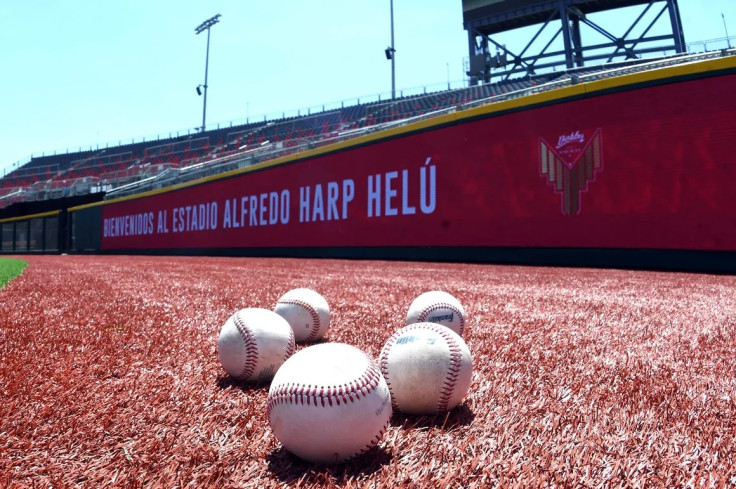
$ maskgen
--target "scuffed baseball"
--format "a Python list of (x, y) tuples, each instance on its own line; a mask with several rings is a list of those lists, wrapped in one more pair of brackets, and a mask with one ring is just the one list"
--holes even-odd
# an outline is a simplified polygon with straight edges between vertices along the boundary
[(290, 324), (293, 330), (296, 342), (311, 342), (322, 338), (329, 327), (330, 317), (329, 307), (325, 298), (316, 291), (306, 288), (298, 288), (289, 291), (279, 299), (274, 310)]
[(433, 414), (452, 409), (460, 403), (468, 392), (472, 375), (472, 360), (468, 346), (459, 335), (446, 327), (435, 323), (418, 323), (404, 327), (391, 336), (382, 349), (379, 360), (382, 373), (389, 387), (393, 408), (406, 413), (415, 414)]
[(446, 326), (462, 337), (465, 330), (466, 316), (464, 308), (456, 298), (447, 292), (441, 291), (430, 291), (421, 294), (412, 302), (408, 310), (406, 321), (406, 325), (417, 323), (426, 322), (441, 324)]
[(269, 422), (275, 436), (288, 451), (305, 460), (318, 463), (331, 463), (343, 461), (365, 452), (378, 443), (386, 430), (392, 413), (389, 390), (377, 364), (362, 351), (354, 346), (340, 343), (325, 343), (307, 347), (289, 358), (276, 373), (270, 387), (267, 400), (267, 413)]
[(260, 382), (271, 379), (280, 366), (294, 353), (295, 343), (293, 332), (289, 324), (282, 317), (270, 310), (258, 308), (246, 308), (238, 311), (229, 318), (221, 329), (218, 340), (218, 353), (221, 364), (230, 376), (242, 380)]

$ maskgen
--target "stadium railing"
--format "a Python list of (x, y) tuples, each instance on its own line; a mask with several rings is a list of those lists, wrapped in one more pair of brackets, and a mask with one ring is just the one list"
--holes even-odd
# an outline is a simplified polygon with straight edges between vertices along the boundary
[[(351, 106), (298, 117), (252, 124), (244, 129), (229, 132), (224, 136), (225, 130), (218, 129), (221, 140), (215, 145), (207, 137), (207, 145), (201, 140), (200, 144), (209, 151), (192, 152), (174, 162), (162, 160), (159, 165), (146, 158), (129, 162), (129, 167), (98, 173), (96, 187), (83, 179), (70, 179), (67, 194), (76, 196), (90, 188), (109, 188), (106, 198), (111, 199), (219, 173), (340, 141), (387, 128), (470, 108), (482, 106), (576, 84), (633, 73), (658, 69), (677, 64), (690, 63), (727, 55), (736, 55), (736, 49), (706, 53), (673, 55), (654, 59), (632, 60), (576, 69), (550, 77), (552, 81), (542, 82), (529, 78), (415, 95), (391, 100), (379, 100), (357, 106)], [(23, 198), (33, 200), (57, 189), (46, 188), (24, 189)], [(168, 147), (173, 149), (178, 142), (154, 146), (150, 149)], [(4, 200), (0, 197), (0, 207), (4, 207)]]

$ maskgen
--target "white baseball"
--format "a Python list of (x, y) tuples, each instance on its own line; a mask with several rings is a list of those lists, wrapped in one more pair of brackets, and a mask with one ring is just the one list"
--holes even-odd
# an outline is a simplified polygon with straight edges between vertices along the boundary
[(472, 375), (472, 359), (466, 343), (460, 336), (445, 326), (434, 323), (417, 323), (402, 328), (391, 336), (382, 349), (379, 361), (382, 373), (389, 387), (393, 408), (409, 414), (432, 414), (452, 409), (460, 403), (468, 392)]
[(456, 298), (447, 292), (441, 291), (431, 291), (420, 294), (411, 304), (407, 314), (406, 325), (424, 322), (430, 322), (445, 325), (461, 336), (465, 330), (466, 316), (464, 308)]
[(287, 450), (305, 460), (320, 463), (334, 463), (351, 458), (368, 450), (380, 441), (387, 427), (392, 413), (389, 390), (376, 363), (358, 348), (343, 343), (323, 343), (305, 348), (288, 359), (276, 373), (270, 387), (267, 400), (267, 410), (269, 422), (276, 437)]
[(277, 370), (294, 351), (295, 343), (292, 329), (282, 317), (270, 310), (258, 308), (247, 308), (238, 311), (229, 318), (221, 329), (218, 340), (218, 354), (222, 365), (229, 375), (237, 379), (260, 382), (271, 379)]
[(289, 291), (279, 299), (275, 308), (275, 312), (283, 317), (291, 326), (294, 332), (296, 342), (309, 342), (317, 340), (323, 337), (329, 327), (330, 315), (328, 303), (322, 295), (313, 290), (305, 288), (298, 288)]

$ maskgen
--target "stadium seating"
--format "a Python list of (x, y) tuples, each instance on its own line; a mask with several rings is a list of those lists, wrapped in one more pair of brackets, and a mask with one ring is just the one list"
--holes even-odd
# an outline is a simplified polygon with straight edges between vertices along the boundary
[(38, 182), (72, 182), (79, 178), (98, 177), (108, 181), (130, 180), (142, 175), (147, 175), (159, 168), (186, 167), (247, 150), (255, 145), (278, 144), (279, 149), (294, 147), (304, 140), (322, 136), (334, 136), (342, 132), (422, 115), (471, 101), (526, 88), (530, 85), (527, 81), (510, 81), (489, 85), (478, 85), (459, 90), (443, 91), (349, 106), (317, 113), (254, 123), (208, 131), (202, 134), (188, 135), (150, 142), (138, 142), (111, 148), (97, 149), (64, 154), (34, 157), (26, 164), (0, 179), (0, 188), (29, 187)]
[(85, 186), (91, 183), (117, 186), (150, 177), (169, 169), (184, 169), (247, 154), (260, 157), (267, 151), (276, 156), (286, 154), (305, 146), (314, 147), (331, 141), (345, 133), (353, 133), (376, 125), (431, 115), (435, 112), (462, 108), (549, 89), (559, 86), (644, 70), (681, 62), (677, 57), (653, 61), (641, 60), (575, 69), (562, 73), (549, 73), (456, 89), (411, 95), (390, 100), (380, 100), (291, 117), (261, 121), (161, 139), (121, 144), (115, 147), (98, 148), (69, 153), (32, 157), (30, 161), (0, 179), (0, 207), (7, 204), (10, 189), (34, 189), (39, 197), (79, 181)]

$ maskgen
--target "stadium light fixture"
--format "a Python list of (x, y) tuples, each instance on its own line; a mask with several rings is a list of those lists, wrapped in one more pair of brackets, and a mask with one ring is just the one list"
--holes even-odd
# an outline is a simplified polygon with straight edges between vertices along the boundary
[(395, 55), (394, 28), (394, 19), (393, 0), (390, 0), (390, 15), (391, 37), (391, 44), (385, 51), (387, 59), (391, 61), (391, 68), (392, 90), (392, 100), (395, 99)]
[(204, 92), (203, 110), (202, 125), (200, 131), (204, 133), (206, 125), (206, 110), (207, 100), (208, 78), (208, 63), (210, 39), (210, 28), (214, 25), (219, 22), (220, 13), (201, 23), (195, 30), (195, 34), (199, 34), (207, 30), (206, 66), (205, 64), (205, 80), (203, 85), (197, 86), (197, 93), (201, 96), (203, 87), (203, 94)]

